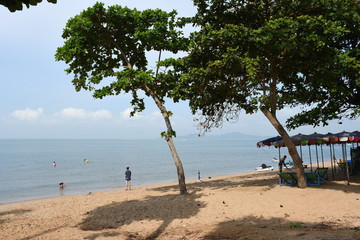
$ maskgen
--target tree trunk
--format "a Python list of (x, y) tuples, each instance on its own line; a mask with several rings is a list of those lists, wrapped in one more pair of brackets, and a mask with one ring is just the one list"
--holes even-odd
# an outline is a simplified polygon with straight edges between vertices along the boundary
[(186, 185), (185, 180), (185, 176), (183, 166), (181, 161), (176, 150), (171, 134), (174, 132), (172, 128), (169, 116), (169, 114), (162, 102), (150, 88), (145, 83), (144, 88), (144, 90), (151, 96), (160, 110), (165, 121), (167, 128), (167, 134), (165, 134), (165, 139), (167, 142), (169, 147), (175, 164), (177, 169), (178, 181), (179, 182), (180, 194), (182, 195), (187, 193)]
[[(146, 84), (143, 85), (143, 90), (151, 96), (160, 110), (165, 121), (167, 128), (168, 132), (165, 137), (165, 139), (167, 142), (177, 169), (178, 180), (179, 184), (180, 191), (180, 195), (186, 194), (187, 192), (186, 186), (185, 177), (183, 166), (181, 161), (176, 150), (171, 134), (174, 132), (172, 128), (169, 116), (169, 114), (162, 102), (157, 96), (155, 92)], [(127, 63), (127, 68), (132, 70), (132, 66), (127, 58), (125, 54), (121, 49), (120, 47), (117, 48), (120, 50), (125, 62)], [(160, 50), (159, 56), (159, 60), (160, 62), (161, 52)], [(158, 71), (157, 69), (156, 74), (157, 76)]]
[(284, 141), (284, 142), (288, 149), (288, 151), (295, 165), (295, 170), (297, 174), (298, 178), (298, 187), (301, 188), (306, 188), (307, 186), (305, 178), (304, 170), (302, 162), (300, 157), (295, 146), (290, 137), (279, 121), (277, 119), (269, 110), (268, 108), (262, 106), (261, 110), (275, 128), (280, 135)]
[(180, 191), (180, 195), (186, 194), (187, 192), (185, 180), (185, 176), (183, 166), (181, 161), (178, 155), (174, 145), (172, 137), (165, 137), (166, 140), (170, 149), (171, 153), (173, 157), (174, 162), (176, 166), (177, 170), (178, 179)]

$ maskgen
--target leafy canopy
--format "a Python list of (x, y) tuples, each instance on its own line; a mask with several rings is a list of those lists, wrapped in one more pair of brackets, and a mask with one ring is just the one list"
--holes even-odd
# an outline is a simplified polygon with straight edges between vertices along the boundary
[[(360, 17), (359, 2), (354, 0), (292, 0), (286, 1), (264, 0), (237, 1), (221, 0), (194, 0), (198, 12), (193, 21), (201, 29), (193, 34), (189, 55), (182, 60), (185, 68), (181, 69), (184, 74), (182, 91), (186, 90), (193, 112), (200, 110), (206, 117), (203, 124), (205, 130), (222, 124), (224, 120), (237, 120), (240, 109), (250, 114), (264, 107), (269, 108), (275, 117), (277, 111), (287, 106), (291, 107), (307, 105), (313, 111), (322, 111), (320, 115), (313, 114), (308, 123), (314, 124), (334, 118), (347, 111), (353, 111), (354, 116), (359, 113), (359, 55)], [(307, 117), (311, 112), (303, 112), (303, 117), (293, 118), (292, 126), (306, 123)]]
[[(0, 0), (0, 5), (3, 5), (9, 9), (9, 11), (14, 12), (18, 10), (22, 11), (24, 5), (28, 8), (31, 6), (29, 5), (35, 6), (39, 3), (43, 1), (41, 0)], [(57, 0), (47, 0), (48, 2), (53, 3), (57, 3)]]
[(166, 132), (161, 133), (169, 147), (176, 166), (181, 195), (187, 193), (183, 166), (175, 148), (172, 138), (175, 134), (170, 121), (171, 113), (164, 107), (165, 97), (172, 95), (178, 83), (172, 76), (167, 74), (167, 69), (162, 69), (162, 71), (149, 69), (148, 64), (147, 53), (154, 51), (159, 53), (159, 61), (161, 57), (161, 52), (166, 51), (174, 54), (179, 51), (186, 50), (188, 45), (188, 39), (184, 37), (179, 29), (188, 21), (176, 18), (176, 11), (166, 12), (158, 9), (152, 10), (139, 11), (116, 5), (105, 9), (103, 3), (97, 3), (92, 7), (87, 9), (68, 21), (63, 33), (65, 41), (64, 46), (58, 48), (55, 56), (57, 61), (64, 61), (70, 66), (66, 70), (69, 74), (73, 74), (73, 84), (78, 92), (82, 89), (94, 91), (94, 98), (101, 98), (105, 96), (119, 94), (123, 92), (132, 94), (133, 98), (131, 102), (134, 108), (132, 114), (145, 108), (144, 100), (138, 96), (138, 91), (143, 90), (147, 96), (152, 98), (161, 112), (167, 128)]
[(187, 49), (188, 41), (179, 30), (187, 21), (176, 18), (176, 11), (166, 12), (159, 9), (140, 11), (116, 5), (105, 8), (103, 3), (97, 3), (68, 21), (62, 36), (66, 40), (63, 46), (58, 48), (55, 56), (57, 61), (65, 61), (69, 66), (65, 72), (73, 74), (73, 84), (78, 92), (82, 89), (94, 91), (94, 98), (101, 98), (108, 95), (116, 95), (122, 93), (132, 93), (133, 99), (131, 103), (134, 107), (134, 111), (142, 111), (145, 107), (143, 99), (139, 97), (137, 91), (142, 89), (149, 96), (148, 86), (162, 102), (175, 86), (175, 82), (166, 80), (166, 71), (158, 72), (148, 68), (147, 53), (155, 51), (161, 52), (166, 51), (174, 53)]

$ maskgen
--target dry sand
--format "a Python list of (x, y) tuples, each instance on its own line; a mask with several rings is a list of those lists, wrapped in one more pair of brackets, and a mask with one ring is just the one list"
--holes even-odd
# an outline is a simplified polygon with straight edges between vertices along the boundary
[(201, 183), (190, 180), (187, 184), (189, 194), (180, 196), (176, 183), (146, 187), (140, 187), (127, 192), (123, 189), (111, 191), (30, 201), (0, 205), (0, 239), (9, 240), (14, 239), (18, 240), (43, 239), (52, 240), (61, 239), (72, 240), (87, 239), (91, 240), (136, 239), (255, 239), (360, 239), (360, 177), (353, 177), (350, 186), (342, 179), (318, 186), (314, 186), (303, 189), (278, 185), (278, 179), (274, 171), (213, 178)]

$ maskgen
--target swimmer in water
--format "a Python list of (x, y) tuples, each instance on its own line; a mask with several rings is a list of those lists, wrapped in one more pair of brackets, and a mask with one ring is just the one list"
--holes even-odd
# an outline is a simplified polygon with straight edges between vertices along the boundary
[(87, 163), (90, 162), (86, 159), (84, 159), (84, 163)]
[(54, 161), (52, 165), (54, 167), (56, 167), (56, 162)]

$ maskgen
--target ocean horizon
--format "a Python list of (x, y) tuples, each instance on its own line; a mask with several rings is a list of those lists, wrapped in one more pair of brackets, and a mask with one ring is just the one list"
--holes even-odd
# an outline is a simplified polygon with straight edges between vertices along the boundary
[[(164, 139), (132, 139), (128, 140), (120, 139), (0, 139), (0, 203), (6, 203), (60, 196), (119, 189), (123, 189), (125, 184), (124, 173), (128, 166), (132, 172), (132, 188), (149, 185), (173, 182), (177, 182), (177, 171), (168, 146)], [(272, 147), (257, 148), (256, 143), (267, 137), (261, 137), (236, 134), (232, 135), (213, 137), (196, 137), (186, 136), (173, 139), (184, 168), (186, 181), (196, 181), (199, 171), (202, 179), (211, 177), (254, 172), (256, 167), (263, 163), (277, 167), (271, 160), (279, 157), (279, 149)], [(329, 151), (325, 150), (323, 156), (326, 160), (330, 160)], [(280, 155), (287, 155), (287, 148), (280, 148)], [(59, 186), (60, 181), (65, 184), (65, 188), (60, 191)], [(304, 157), (304, 164), (309, 164), (308, 159)], [(314, 158), (315, 150), (311, 149)], [(89, 163), (84, 163), (85, 158)], [(52, 166), (55, 161), (56, 167)], [(336, 150), (340, 154), (340, 149)]]

